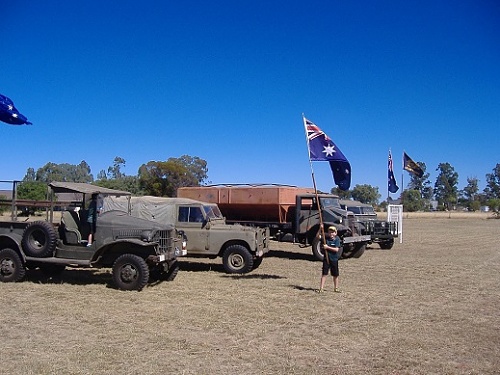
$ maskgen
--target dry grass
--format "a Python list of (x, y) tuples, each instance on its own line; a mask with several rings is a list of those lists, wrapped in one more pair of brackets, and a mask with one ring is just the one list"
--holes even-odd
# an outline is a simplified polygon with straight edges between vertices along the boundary
[(273, 251), (255, 272), (240, 277), (223, 274), (220, 260), (189, 259), (183, 261), (181, 271), (174, 282), (155, 285), (140, 292), (122, 292), (106, 287), (111, 278), (108, 272), (84, 270), (66, 270), (60, 282), (47, 281), (35, 270), (23, 283), (1, 284), (2, 323), (1, 372), (8, 374), (231, 374), (495, 374), (500, 370), (498, 351), (500, 344), (499, 284), (500, 278), (500, 220), (445, 218), (422, 219), (409, 215), (404, 222), (404, 242), (387, 251), (374, 246), (359, 259), (340, 261), (343, 294), (328, 291), (321, 295), (313, 293), (319, 282), (320, 263), (312, 259), (309, 248), (302, 249), (292, 244), (272, 243)]

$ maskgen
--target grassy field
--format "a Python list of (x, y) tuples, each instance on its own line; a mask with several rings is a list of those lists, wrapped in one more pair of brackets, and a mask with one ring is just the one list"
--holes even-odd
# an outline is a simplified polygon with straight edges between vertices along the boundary
[(340, 265), (342, 294), (333, 293), (330, 278), (325, 294), (317, 295), (321, 264), (313, 259), (309, 249), (286, 243), (272, 243), (272, 251), (257, 270), (244, 276), (226, 275), (219, 260), (184, 259), (178, 276), (173, 282), (157, 284), (138, 292), (121, 292), (107, 286), (112, 278), (107, 270), (65, 270), (61, 280), (48, 280), (35, 270), (22, 283), (0, 284), (2, 311), (1, 373), (6, 374), (282, 374), (498, 374), (500, 370), (498, 351), (500, 344), (500, 220), (487, 220), (488, 215), (425, 217), (405, 213), (403, 243), (397, 243), (392, 250), (381, 250), (374, 244), (360, 259), (341, 260)]

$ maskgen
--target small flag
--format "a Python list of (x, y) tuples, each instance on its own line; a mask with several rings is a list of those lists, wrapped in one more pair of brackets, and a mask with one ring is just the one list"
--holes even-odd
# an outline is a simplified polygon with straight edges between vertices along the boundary
[(23, 115), (16, 109), (12, 100), (6, 96), (0, 94), (0, 121), (13, 125), (21, 125), (25, 124), (28, 125), (33, 124), (28, 121), (26, 117)]
[(396, 182), (393, 171), (393, 164), (391, 152), (389, 149), (388, 164), (388, 189), (390, 193), (396, 193), (399, 189)]
[(340, 189), (345, 191), (349, 189), (351, 181), (351, 167), (349, 162), (342, 152), (328, 136), (316, 125), (304, 117), (304, 124), (307, 136), (309, 155), (311, 161), (328, 161), (330, 165), (335, 182)]
[(420, 178), (422, 177), (424, 173), (421, 167), (415, 162), (404, 152), (403, 159), (403, 169), (415, 175)]

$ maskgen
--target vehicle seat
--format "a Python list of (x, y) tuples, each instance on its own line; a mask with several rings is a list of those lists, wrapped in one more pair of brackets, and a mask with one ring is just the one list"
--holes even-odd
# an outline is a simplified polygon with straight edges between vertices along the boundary
[(63, 211), (61, 220), (64, 238), (65, 243), (70, 244), (80, 244), (81, 240), (81, 234), (79, 230), (79, 220), (77, 212), (73, 211)]

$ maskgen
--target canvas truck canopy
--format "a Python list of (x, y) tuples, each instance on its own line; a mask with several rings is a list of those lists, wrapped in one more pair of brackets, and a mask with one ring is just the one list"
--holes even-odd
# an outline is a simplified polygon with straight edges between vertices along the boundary
[(97, 194), (105, 195), (122, 196), (131, 196), (131, 193), (129, 192), (106, 188), (86, 183), (64, 182), (50, 182), (49, 187), (56, 193), (79, 193), (88, 195)]
[(186, 198), (174, 198), (147, 196), (134, 197), (112, 196), (108, 196), (103, 198), (103, 211), (116, 210), (126, 211), (135, 217), (166, 223), (171, 223), (175, 222), (178, 214), (176, 205), (195, 205), (203, 208), (208, 216), (214, 218), (223, 219), (223, 217), (215, 204), (203, 202)]

